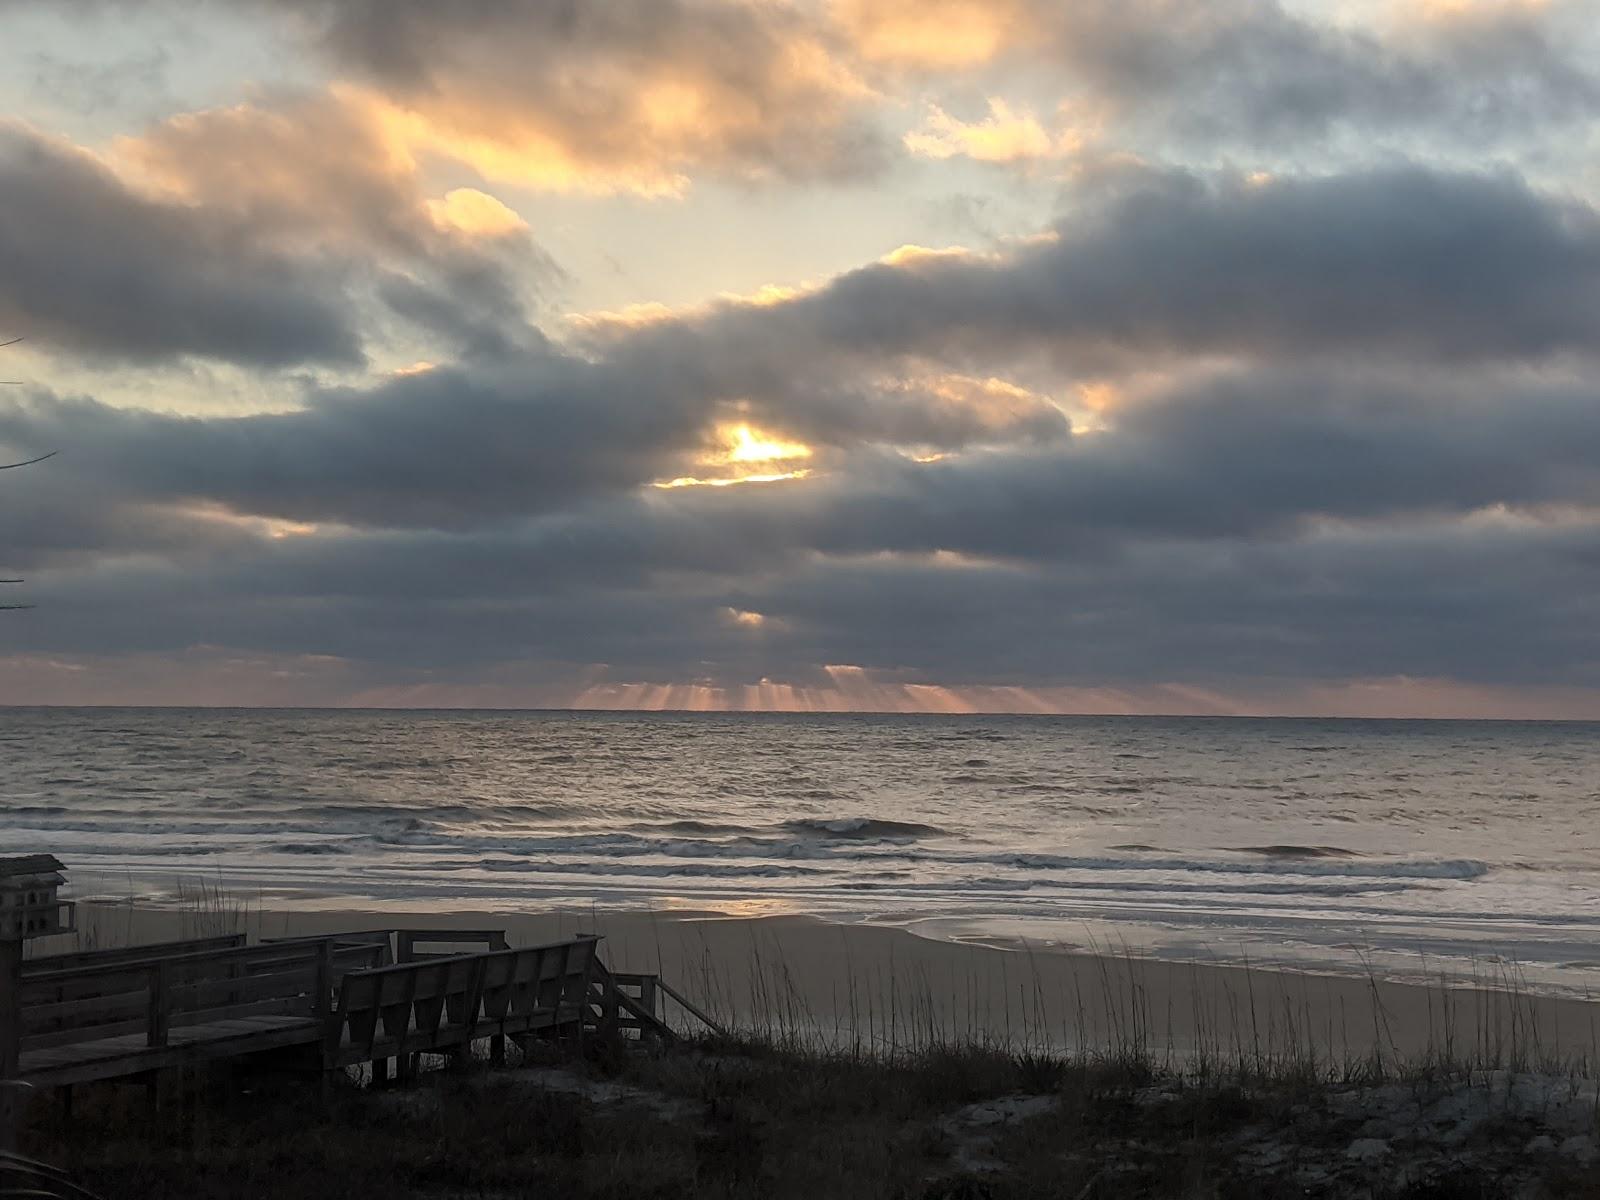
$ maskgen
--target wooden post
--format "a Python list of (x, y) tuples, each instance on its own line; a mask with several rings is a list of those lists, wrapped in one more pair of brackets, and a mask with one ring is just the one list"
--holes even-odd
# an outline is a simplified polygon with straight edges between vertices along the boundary
[(15, 1151), (17, 1147), (18, 1129), (22, 1107), (20, 1074), (22, 941), (18, 940), (0, 939), (0, 1151)]
[(168, 974), (165, 962), (158, 961), (150, 965), (148, 972), (147, 1044), (153, 1048), (168, 1045), (169, 1022), (167, 990)]
[[(653, 1018), (659, 1019), (661, 1015), (659, 1006), (656, 983), (658, 978), (653, 975), (643, 975), (640, 979), (640, 1007)], [(649, 1036), (654, 1031), (641, 1027), (641, 1038)]]
[(332, 1010), (332, 989), (333, 985), (332, 942), (325, 939), (317, 944), (315, 995), (314, 1014), (325, 1022)]

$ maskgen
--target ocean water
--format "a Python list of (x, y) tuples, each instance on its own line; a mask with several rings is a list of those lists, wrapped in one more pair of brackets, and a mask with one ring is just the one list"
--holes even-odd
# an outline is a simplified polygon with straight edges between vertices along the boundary
[(80, 893), (162, 901), (180, 878), (222, 884), (261, 905), (503, 910), (557, 906), (688, 909), (742, 914), (787, 912), (900, 923), (929, 936), (1038, 947), (1111, 946), (1159, 956), (1292, 961), (1337, 969), (1374, 963), (1383, 972), (1514, 969), (1537, 988), (1600, 992), (1600, 726), (1590, 724), (1216, 719), (206, 710), (0, 709), (0, 853), (50, 850), (68, 862)]

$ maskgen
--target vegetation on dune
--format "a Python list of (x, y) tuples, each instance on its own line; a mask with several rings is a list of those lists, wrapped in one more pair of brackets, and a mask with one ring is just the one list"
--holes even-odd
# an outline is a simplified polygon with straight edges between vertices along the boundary
[(1600, 1176), (1589, 1153), (1599, 1132), (1593, 1091), (1575, 1080), (1467, 1070), (1321, 1076), (1239, 1061), (1224, 1072), (1187, 1076), (1138, 1056), (1061, 1057), (973, 1045), (932, 1048), (890, 1057), (801, 1049), (756, 1039), (708, 1039), (663, 1046), (595, 1039), (579, 1063), (538, 1047), (519, 1065), (432, 1071), (411, 1088), (365, 1088), (352, 1078), (321, 1105), (304, 1077), (255, 1071), (167, 1081), (154, 1111), (142, 1087), (80, 1089), (70, 1124), (58, 1107), (41, 1107), (29, 1141), (108, 1197), (514, 1197), (879, 1198), (1027, 1200), (1036, 1197), (1408, 1196), (1600, 1196)]

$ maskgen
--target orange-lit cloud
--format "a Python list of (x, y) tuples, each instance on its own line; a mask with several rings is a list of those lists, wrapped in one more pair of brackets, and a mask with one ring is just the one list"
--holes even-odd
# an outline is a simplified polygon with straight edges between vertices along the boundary
[(319, 38), (393, 140), (411, 150), (456, 158), (488, 178), (546, 190), (679, 196), (701, 172), (752, 180), (853, 175), (870, 168), (879, 153), (864, 115), (876, 94), (818, 24), (788, 5), (654, 0), (586, 9), (577, 17), (547, 5), (512, 4), (466, 14), (451, 6), (411, 10), (399, 21), (378, 10), (331, 12)]
[(988, 101), (988, 115), (979, 121), (963, 122), (935, 104), (930, 105), (923, 126), (904, 135), (904, 144), (913, 154), (934, 159), (946, 159), (961, 156), (981, 162), (1000, 164), (1021, 164), (1073, 155), (1084, 147), (1084, 136), (1071, 128), (1052, 134), (1028, 108), (1015, 108), (1003, 98), (991, 97)]
[(861, 54), (870, 60), (915, 68), (948, 69), (978, 66), (991, 60), (1004, 48), (1027, 33), (1027, 6), (1014, 0), (835, 0), (832, 11)]
[(414, 147), (383, 123), (384, 108), (351, 89), (335, 89), (326, 94), (290, 99), (278, 104), (243, 104), (182, 114), (115, 141), (108, 158), (126, 178), (160, 195), (215, 212), (230, 212), (249, 224), (254, 237), (289, 242), (325, 241), (330, 235), (392, 249), (443, 244), (452, 238), (498, 237), (529, 232), (526, 221), (501, 200), (474, 187), (456, 187), (439, 196), (427, 196)]
[(428, 200), (427, 205), (428, 212), (439, 227), (468, 234), (493, 237), (528, 231), (527, 222), (518, 214), (494, 197), (474, 188), (456, 188), (448, 192), (440, 199)]

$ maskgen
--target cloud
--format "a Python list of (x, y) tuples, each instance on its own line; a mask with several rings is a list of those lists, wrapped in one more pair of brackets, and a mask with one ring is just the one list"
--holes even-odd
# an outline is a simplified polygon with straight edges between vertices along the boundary
[(711, 3), (704, 0), (618, 0), (598, 5), (552, 4), (534, 0), (464, 7), (413, 0), (298, 0), (275, 7), (295, 11), (303, 30), (341, 71), (369, 86), (394, 131), (412, 144), (463, 159), (490, 178), (561, 190), (681, 192), (693, 171), (747, 181), (850, 178), (875, 171), (883, 160), (883, 140), (866, 115), (873, 93), (834, 46), (827, 29), (786, 4)]
[(1441, 172), (1407, 165), (1321, 176), (1243, 177), (1146, 172), (1059, 221), (1050, 234), (992, 252), (908, 252), (846, 274), (783, 303), (762, 307), (731, 305), (685, 322), (655, 321), (629, 332), (629, 352), (668, 353), (667, 344), (691, 339), (706, 363), (739, 364), (756, 358), (791, 371), (825, 358), (935, 355), (947, 361), (996, 359), (1022, 352), (1045, 352), (1080, 373), (1149, 364), (1153, 356), (1291, 357), (1350, 353), (1427, 362), (1586, 353), (1594, 343), (1600, 303), (1600, 215), (1587, 205), (1534, 191), (1514, 175)]
[(337, 97), (288, 97), (275, 102), (179, 115), (120, 141), (103, 157), (13, 124), (0, 130), (0, 249), (10, 266), (0, 284), (0, 326), (40, 344), (110, 359), (155, 363), (183, 356), (219, 360), (261, 369), (300, 365), (359, 366), (375, 329), (374, 302), (458, 343), (505, 344), (525, 330), (524, 289), (554, 272), (517, 217), (491, 196), (464, 187), (437, 199), (424, 194), (416, 165), (404, 148), (385, 141), (369, 113)]
[(420, 324), (461, 341), (500, 344), (516, 338), (527, 319), (524, 292), (556, 276), (556, 268), (534, 243), (527, 223), (497, 198), (473, 187), (457, 187), (439, 196), (427, 195), (421, 168), (409, 146), (391, 136), (380, 113), (364, 98), (337, 90), (326, 94), (282, 94), (260, 102), (180, 114), (115, 144), (115, 159), (134, 177), (190, 208), (231, 224), (238, 237), (307, 262), (342, 263), (348, 300), (360, 303), (368, 289)]
[(969, 68), (984, 64), (1028, 30), (1028, 6), (1025, 0), (834, 0), (830, 15), (845, 29), (858, 51), (871, 61), (934, 70)]
[(1180, 154), (1223, 144), (1249, 154), (1304, 150), (1308, 141), (1350, 132), (1389, 140), (1416, 134), (1480, 152), (1486, 141), (1522, 141), (1600, 113), (1600, 73), (1593, 68), (1593, 18), (1584, 4), (1462, 6), (1380, 24), (1333, 20), (1270, 0), (1223, 0), (1198, 6), (1181, 0), (1093, 0), (1067, 5), (1041, 0), (1016, 0), (990, 5), (948, 0), (933, 4), (846, 0), (834, 12), (864, 55), (932, 73), (992, 66), (991, 80), (1014, 76), (1017, 66), (1044, 67), (1066, 101), (1120, 128), (1124, 137), (1163, 144)]
[[(0, 245), (28, 270), (0, 284), (0, 319), (51, 343), (144, 362), (194, 355), (260, 366), (355, 363), (399, 315), (445, 343), (428, 366), (341, 386), (306, 383), (293, 411), (189, 418), (31, 388), (0, 394), (0, 448), (65, 452), (6, 485), (0, 544), (30, 579), (32, 657), (0, 674), (42, 689), (59, 673), (150, 682), (149, 662), (176, 661), (213, 698), (261, 671), (297, 671), (316, 697), (532, 695), (530, 680), (559, 680), (564, 697), (862, 697), (874, 703), (1158, 703), (1157, 696), (1285, 697), (1306, 679), (1471, 680), (1488, 690), (1599, 688), (1594, 596), (1600, 593), (1600, 394), (1593, 349), (1600, 308), (1600, 215), (1507, 172), (1455, 172), (1402, 164), (1332, 173), (1202, 174), (1149, 167), (1099, 181), (1041, 235), (983, 250), (910, 248), (806, 289), (587, 321), (548, 338), (530, 325), (524, 277), (544, 269), (526, 221), (481, 176), (429, 186), (413, 121), (488, 102), (456, 67), (484, 53), (494, 14), (417, 61), (444, 8), (395, 8), (394, 44), (345, 45), (377, 9), (301, 9), (330, 50), (393, 92), (281, 96), (175, 118), (93, 156), (22, 129), (7, 134), (19, 202), (0, 213)], [(583, 186), (644, 188), (698, 164), (744, 177), (797, 170), (788, 147), (729, 135), (638, 150), (625, 118), (614, 146), (582, 149)], [(930, 129), (951, 152), (999, 158), (1037, 148), (1026, 113), (996, 106), (988, 121)], [(485, 81), (554, 123), (584, 92), (571, 81), (517, 80), (491, 55)], [(789, 34), (783, 9), (729, 16), (728, 37)], [(623, 36), (585, 24), (553, 27), (581, 47)], [(633, 112), (601, 71), (595, 112)], [(132, 279), (137, 305), (101, 303), (107, 281)], [(52, 255), (85, 274), (46, 275)], [(838, 134), (827, 108), (814, 138)]]
[[(0, 515), (0, 538), (39, 557), (32, 642), (47, 655), (153, 653), (205, 643), (249, 653), (330, 655), (393, 679), (420, 672), (465, 684), (499, 661), (607, 665), (606, 678), (620, 683), (819, 686), (819, 664), (848, 663), (901, 682), (957, 687), (1156, 686), (1180, 665), (1191, 683), (1410, 675), (1512, 686), (1600, 685), (1592, 596), (1600, 579), (1600, 475), (1594, 386), (1509, 369), (1418, 377), (1409, 370), (1234, 370), (1127, 400), (1104, 431), (1062, 442), (973, 449), (928, 463), (860, 445), (809, 479), (740, 489), (651, 490), (634, 484), (671, 445), (662, 429), (626, 430), (626, 406), (583, 420), (605, 386), (550, 412), (513, 385), (533, 364), (505, 364), (503, 391), (489, 393), (485, 368), (423, 371), (367, 395), (332, 393), (304, 414), (173, 423), (80, 406), (72, 451), (30, 480), (22, 511)], [(294, 528), (237, 520), (237, 510), (295, 513)], [(83, 551), (62, 555), (72, 537), (89, 535)], [(627, 440), (608, 444), (600, 431), (614, 425)], [(646, 413), (661, 398), (629, 396)]]
[[(1590, 210), (1541, 196), (1510, 177), (1437, 174), (1409, 168), (1312, 179), (1157, 178), (1036, 239), (998, 253), (903, 253), (806, 291), (586, 329), (578, 344), (481, 344), (455, 362), (357, 387), (309, 389), (299, 411), (190, 419), (35, 392), (0, 397), (0, 439), (20, 453), (71, 448), (64, 470), (152, 505), (210, 506), (249, 517), (372, 528), (464, 528), (566, 509), (666, 481), (798, 474), (791, 463), (733, 469), (717, 449), (728, 427), (750, 426), (752, 441), (801, 444), (816, 487), (741, 497), (743, 519), (815, 523), (812, 546), (835, 552), (930, 550), (1028, 556), (1131, 533), (1266, 534), (1321, 510), (1357, 516), (1430, 504), (1589, 502), (1587, 477), (1571, 453), (1592, 453), (1583, 387), (1509, 387), (1530, 400), (1516, 413), (1458, 393), (1465, 365), (1584, 357), (1600, 307), (1600, 222)], [(1104, 431), (1074, 438), (1061, 400), (997, 373), (1023, 359), (1058, 386), (1106, 364), (1161, 374), (1093, 415)], [(426, 260), (440, 234), (433, 212), (419, 200), (374, 223), (371, 234)], [(271, 178), (242, 184), (229, 205), (289, 209)], [(1386, 367), (1359, 374), (1343, 363), (1352, 351)], [(1529, 447), (1525, 459), (1505, 463), (1500, 445)], [(1413, 497), (1404, 487), (1422, 478), (1431, 490)], [(338, 229), (341, 200), (320, 227)]]
[(0, 126), (0, 256), (7, 266), (0, 278), (0, 326), (38, 341), (105, 356), (150, 361), (176, 355), (194, 355), (274, 368), (308, 361), (348, 366), (361, 362), (360, 334), (337, 300), (341, 282), (336, 266), (305, 262), (241, 238), (230, 220), (140, 194), (88, 153), (15, 125)]
[(1028, 109), (1015, 109), (1003, 99), (992, 96), (988, 101), (988, 116), (981, 121), (964, 122), (950, 115), (937, 105), (930, 105), (923, 127), (904, 135), (904, 144), (913, 154), (936, 159), (964, 156), (982, 162), (1008, 164), (1068, 156), (1081, 147), (1082, 138), (1070, 131), (1053, 136)]

